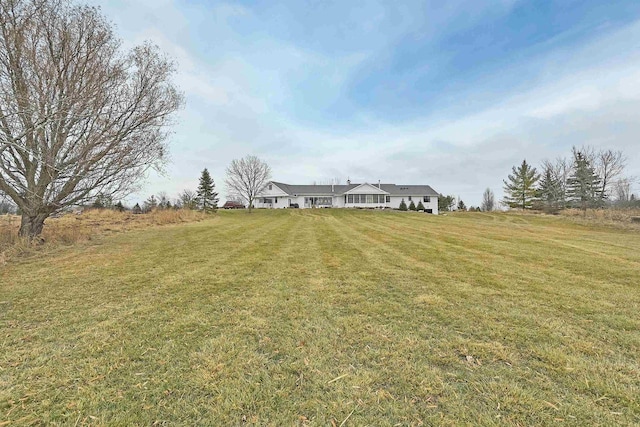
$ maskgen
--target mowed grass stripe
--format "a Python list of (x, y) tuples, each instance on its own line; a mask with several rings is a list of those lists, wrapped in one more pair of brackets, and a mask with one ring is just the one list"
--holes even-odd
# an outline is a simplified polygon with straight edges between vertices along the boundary
[[(591, 230), (553, 218), (489, 214), (436, 217), (408, 213), (310, 210), (294, 211), (221, 212), (215, 219), (195, 224), (155, 228), (102, 239), (94, 243), (8, 267), (1, 274), (0, 312), (3, 335), (0, 364), (0, 405), (8, 420), (29, 423), (149, 425), (155, 422), (196, 425), (338, 425), (348, 416), (351, 425), (517, 425), (550, 424), (587, 425), (633, 424), (640, 422), (638, 396), (640, 338), (638, 320), (637, 256), (626, 253), (639, 245), (639, 235), (601, 228)], [(606, 265), (599, 269), (588, 266), (598, 262)]]
[[(465, 254), (457, 257), (464, 262), (474, 262), (482, 269), (489, 269), (496, 263), (501, 264), (505, 258), (517, 261), (521, 266), (513, 271), (518, 275), (512, 279), (541, 273), (546, 274), (550, 271), (557, 273), (560, 268), (567, 272), (565, 276), (588, 282), (594, 277), (594, 270), (600, 270), (608, 261), (617, 263), (618, 269), (609, 273), (609, 280), (624, 286), (634, 286), (634, 282), (628, 280), (631, 275), (640, 269), (640, 264), (620, 257), (613, 257), (606, 261), (607, 257), (598, 252), (586, 250), (592, 255), (597, 255), (597, 260), (583, 256), (583, 249), (574, 245), (567, 245), (557, 242), (554, 238), (540, 233), (540, 238), (514, 239), (513, 243), (501, 239), (496, 242), (491, 235), (487, 237), (485, 229), (480, 235), (476, 235), (473, 228), (467, 227), (466, 233), (445, 233), (439, 234), (437, 225), (423, 220), (421, 224), (412, 224), (419, 234), (415, 236), (401, 235), (398, 239), (414, 243), (418, 247), (430, 250), (434, 246), (441, 248), (449, 246), (449, 254), (454, 257), (458, 254)], [(394, 224), (376, 222), (393, 232)], [(523, 275), (519, 270), (530, 267), (530, 271)], [(431, 223), (431, 229), (423, 229)], [(601, 247), (606, 247), (606, 243), (601, 243)], [(373, 222), (366, 225), (371, 228)], [(448, 265), (456, 266), (455, 262)]]

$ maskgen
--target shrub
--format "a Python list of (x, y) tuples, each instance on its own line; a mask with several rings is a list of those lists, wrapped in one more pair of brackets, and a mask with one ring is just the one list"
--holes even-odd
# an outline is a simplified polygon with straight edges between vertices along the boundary
[(407, 206), (404, 200), (403, 198), (399, 206), (399, 210), (402, 211), (408, 211)]
[(422, 201), (419, 201), (419, 204), (417, 206), (417, 210), (420, 211), (424, 211), (425, 209), (424, 205), (423, 205)]
[(414, 211), (418, 210), (416, 208), (416, 206), (415, 204), (412, 200), (409, 206), (409, 210)]

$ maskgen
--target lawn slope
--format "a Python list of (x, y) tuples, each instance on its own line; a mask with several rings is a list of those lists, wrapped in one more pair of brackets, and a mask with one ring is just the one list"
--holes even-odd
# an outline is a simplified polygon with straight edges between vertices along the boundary
[(111, 236), (1, 268), (0, 272), (0, 424), (143, 425), (400, 425), (630, 425), (640, 423), (640, 234), (608, 228), (589, 228), (557, 218), (500, 214), (429, 215), (410, 213), (341, 210), (289, 210), (285, 211), (223, 212), (204, 222), (154, 228)]

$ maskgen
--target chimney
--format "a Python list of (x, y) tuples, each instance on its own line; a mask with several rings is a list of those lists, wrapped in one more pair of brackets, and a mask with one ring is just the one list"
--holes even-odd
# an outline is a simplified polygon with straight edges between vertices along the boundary
[(378, 183), (378, 187), (380, 190), (381, 186), (381, 182), (379, 179)]
[(349, 177), (347, 180), (347, 185), (350, 185), (351, 183), (351, 181)]
[(332, 189), (332, 194), (334, 191), (334, 184), (332, 183), (331, 185)]

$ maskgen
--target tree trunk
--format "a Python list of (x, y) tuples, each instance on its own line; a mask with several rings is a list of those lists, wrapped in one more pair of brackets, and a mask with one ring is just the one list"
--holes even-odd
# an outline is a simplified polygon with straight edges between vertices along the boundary
[(23, 213), (21, 220), (21, 226), (19, 230), (19, 235), (28, 239), (31, 240), (38, 236), (42, 233), (44, 222), (48, 215), (44, 214), (39, 214), (32, 216)]

